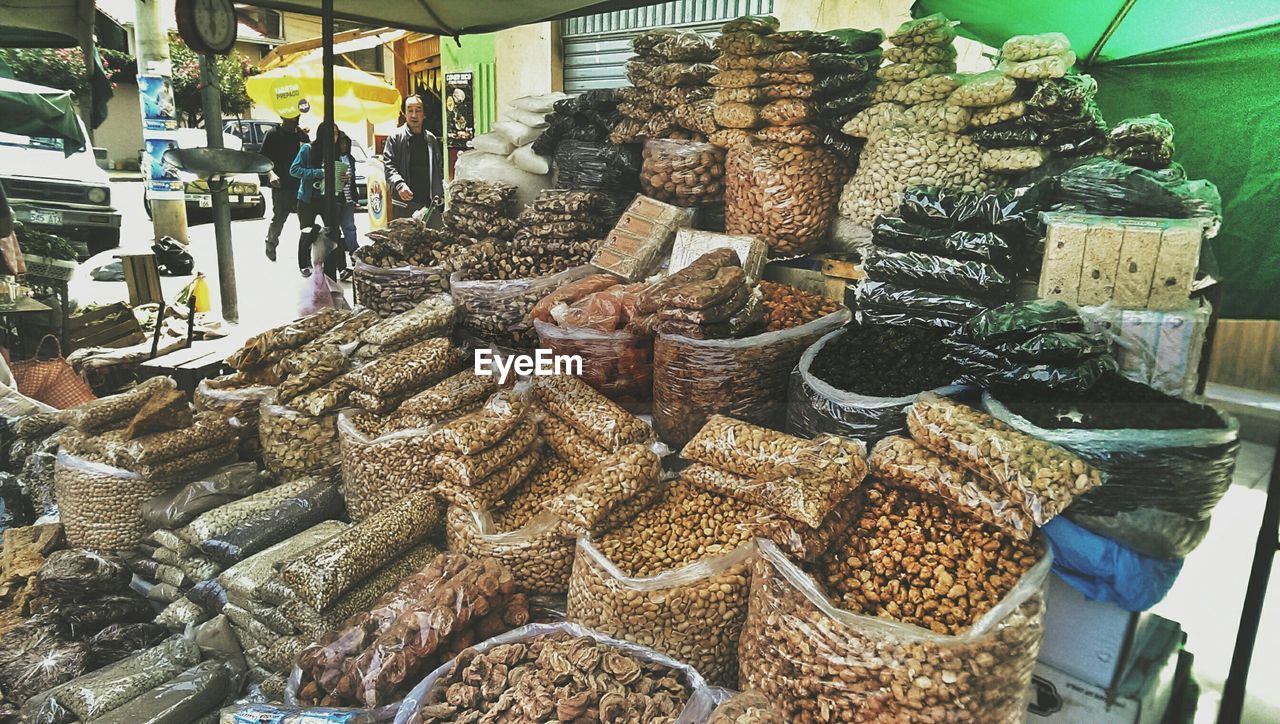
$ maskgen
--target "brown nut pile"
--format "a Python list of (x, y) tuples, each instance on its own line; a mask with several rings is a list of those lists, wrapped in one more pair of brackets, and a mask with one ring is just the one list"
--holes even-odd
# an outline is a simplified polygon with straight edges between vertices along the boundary
[(101, 550), (122, 550), (136, 547), (148, 535), (149, 527), (141, 513), (141, 506), (147, 500), (174, 486), (170, 480), (147, 480), (132, 472), (109, 466), (101, 459), (83, 459), (61, 452), (54, 466), (54, 491), (68, 544), (74, 547)]
[(488, 512), (455, 505), (450, 507), (446, 516), (446, 541), (450, 551), (477, 557), (490, 557), (498, 560), (511, 569), (518, 589), (531, 594), (561, 595), (567, 591), (574, 558), (575, 541), (562, 535), (556, 520), (546, 513), (513, 529), (497, 529)]
[(819, 529), (834, 513), (837, 507), (848, 498), (853, 488), (849, 483), (831, 479), (797, 477), (758, 480), (717, 469), (712, 466), (698, 463), (686, 468), (682, 473), (682, 478), (706, 491), (726, 496), (757, 505), (773, 513), (794, 521), (813, 530)]
[(843, 610), (820, 593), (818, 587), (784, 557), (766, 548), (752, 570), (751, 602), (741, 641), (741, 686), (761, 691), (789, 722), (971, 721), (976, 722), (1020, 722), (1025, 718), (1026, 699), (1043, 631), (1044, 597), (1041, 582), (1028, 582), (1009, 613), (978, 631), (956, 637), (932, 635), (917, 628), (864, 617)]
[[(851, 486), (859, 484), (867, 473), (864, 446), (858, 441), (831, 435), (825, 435), (809, 440), (755, 425), (722, 415), (714, 415), (682, 449), (682, 457), (756, 480), (781, 480), (785, 478), (805, 478), (805, 485), (817, 480), (830, 480)], [(836, 498), (844, 498), (846, 490)]]
[(724, 414), (755, 423), (781, 426), (786, 414), (786, 393), (789, 377), (806, 348), (823, 335), (844, 324), (850, 316), (846, 309), (808, 324), (789, 330), (732, 340), (696, 340), (679, 336), (658, 335), (654, 349), (654, 425), (661, 440), (673, 446), (684, 445), (713, 414)]
[(292, 588), (302, 600), (318, 610), (324, 610), (340, 596), (388, 562), (427, 537), (438, 535), (442, 529), (444, 508), (436, 497), (428, 493), (419, 493), (406, 496), (395, 505), (378, 512), (287, 564), (280, 572), (281, 579)]
[(844, 607), (857, 612), (908, 623), (945, 635), (962, 634), (1006, 595), (1042, 556), (1041, 546), (1013, 539), (1001, 531), (961, 513), (952, 513), (941, 499), (904, 488), (876, 485), (865, 489), (862, 512), (858, 521), (858, 533), (827, 553), (816, 566), (818, 574)]
[(806, 253), (824, 241), (847, 172), (837, 156), (824, 147), (805, 147), (763, 142), (735, 146), (729, 151), (726, 163), (725, 220), (727, 234), (756, 234), (766, 239), (775, 254), (793, 255)]
[(297, 698), (303, 705), (376, 707), (397, 701), (426, 674), (476, 640), (483, 640), (527, 623), (529, 615), (524, 593), (516, 593), (511, 571), (493, 559), (472, 559), (458, 554), (443, 554), (381, 598), (368, 611), (355, 614), (339, 629), (326, 634), (297, 657), (303, 675)]
[(763, 293), (763, 302), (765, 307), (766, 331), (774, 331), (799, 326), (836, 312), (843, 308), (839, 302), (824, 296), (807, 292), (790, 285), (766, 281), (761, 281), (759, 285)]
[(141, 410), (153, 396), (163, 391), (176, 389), (176, 382), (171, 377), (153, 377), (143, 382), (133, 389), (123, 393), (93, 400), (57, 413), (59, 421), (82, 432), (89, 433), (97, 432), (126, 422)]
[(496, 721), (651, 722), (655, 724), (670, 724), (678, 719), (692, 693), (678, 672), (661, 663), (643, 660), (588, 636), (572, 636), (566, 633), (552, 633), (529, 640), (467, 649), (461, 653), (448, 673), (432, 685), (420, 709), (408, 717), (408, 724), (439, 722)]
[(454, 322), (454, 308), (451, 298), (446, 294), (436, 294), (425, 298), (409, 310), (388, 318), (370, 326), (359, 334), (359, 339), (362, 343), (376, 345), (385, 350), (390, 351), (402, 348), (412, 342), (433, 337), (446, 336), (450, 333)]
[(261, 400), (259, 432), (262, 448), (263, 465), (276, 475), (321, 473), (335, 469), (340, 464), (336, 414), (330, 414), (319, 417), (313, 417), (276, 403), (274, 392)]
[(462, 366), (460, 352), (453, 347), (448, 338), (435, 338), (418, 343), (369, 363), (345, 375), (352, 387), (368, 394), (386, 398), (409, 391), (416, 391), (433, 384), (456, 372)]
[(574, 467), (567, 461), (553, 454), (546, 454), (541, 461), (537, 469), (523, 481), (507, 493), (503, 501), (495, 505), (492, 515), (495, 529), (501, 532), (510, 532), (522, 527), (543, 511), (544, 502), (568, 490), (576, 478)]
[(579, 472), (589, 471), (608, 457), (609, 451), (579, 433), (572, 425), (553, 414), (545, 414), (540, 423), (541, 433), (548, 446), (561, 458)]
[[(587, 538), (580, 538), (569, 585), (567, 619), (606, 635), (640, 644), (690, 664), (712, 684), (733, 686), (737, 679), (737, 648), (747, 607), (753, 546), (747, 545), (724, 556), (703, 562), (701, 570), (680, 569), (643, 578), (620, 577), (612, 568), (611, 560), (595, 548)], [(694, 530), (683, 534), (698, 535)]]
[(531, 445), (511, 462), (478, 481), (464, 484), (454, 480), (446, 479), (433, 485), (432, 490), (441, 498), (451, 504), (477, 510), (488, 510), (500, 501), (504, 495), (531, 475), (540, 463), (542, 455), (541, 446), (535, 443)]
[(104, 441), (110, 435), (100, 435), (98, 440), (103, 441), (103, 451), (111, 464), (133, 470), (140, 465), (148, 465), (172, 460), (205, 449), (236, 441), (236, 431), (226, 417), (216, 413), (202, 412), (196, 414), (189, 428), (149, 434), (128, 441), (110, 442)]
[(658, 139), (648, 141), (644, 147), (640, 181), (645, 194), (653, 198), (685, 207), (717, 204), (723, 197), (725, 151), (707, 143)]
[(341, 490), (350, 519), (360, 521), (396, 502), (406, 495), (431, 489), (434, 482), (427, 463), (437, 450), (426, 440), (426, 430), (406, 429), (383, 435), (376, 430), (377, 421), (368, 414), (343, 412), (337, 422), (341, 456)]
[(920, 126), (937, 131), (955, 133), (963, 131), (969, 124), (971, 118), (970, 109), (945, 101), (932, 101), (908, 107), (902, 114), (902, 121), (908, 124)]
[(431, 470), (437, 479), (447, 481), (459, 486), (476, 485), (511, 463), (519, 456), (528, 452), (538, 439), (538, 424), (529, 418), (525, 418), (519, 421), (507, 436), (489, 448), (475, 454), (462, 454), (446, 451), (437, 453), (431, 462)]
[(652, 431), (645, 423), (577, 378), (565, 375), (554, 375), (535, 378), (531, 388), (547, 411), (571, 425), (578, 433), (607, 450), (614, 451), (624, 445), (645, 441), (651, 437)]
[(492, 376), (480, 376), (475, 374), (473, 369), (464, 369), (406, 400), (400, 406), (397, 412), (426, 416), (437, 416), (454, 412), (471, 404), (483, 402), (498, 389), (496, 378)]
[(1010, 501), (1028, 514), (1037, 525), (1044, 525), (1069, 505), (1076, 497), (1101, 484), (1101, 473), (1078, 456), (1058, 446), (1013, 429), (982, 412), (933, 393), (924, 393), (917, 399), (907, 416), (908, 429), (915, 441), (976, 473), (1005, 493)]
[(463, 415), (433, 428), (426, 436), (426, 442), (439, 450), (466, 455), (471, 455), (493, 447), (505, 438), (526, 415), (529, 406), (523, 394), (510, 391), (503, 391), (495, 394), (477, 410)]
[(594, 468), (584, 473), (571, 489), (547, 502), (546, 509), (560, 521), (562, 530), (569, 536), (597, 535), (601, 532), (601, 524), (610, 513), (644, 489), (656, 485), (662, 472), (661, 459), (647, 444), (626, 445), (610, 455)]
[(286, 403), (325, 384), (344, 372), (348, 365), (348, 358), (335, 344), (313, 348), (309, 346), (294, 353), (281, 362), (287, 371), (285, 379), (277, 388), (276, 399), (282, 403)]
[(768, 697), (758, 691), (751, 690), (738, 693), (716, 707), (708, 720), (708, 724), (787, 724), (787, 720), (777, 711)]
[(273, 365), (285, 356), (289, 350), (294, 350), (315, 339), (341, 321), (351, 316), (351, 311), (326, 308), (316, 313), (263, 332), (250, 338), (242, 347), (227, 358), (226, 363), (235, 370), (248, 371)]
[(1028, 540), (1034, 531), (1034, 524), (1024, 511), (1009, 503), (1006, 496), (987, 481), (908, 438), (900, 436), (889, 436), (879, 441), (875, 446), (869, 459), (870, 466), (876, 478), (900, 487), (908, 487), (944, 499), (955, 513), (966, 513), (983, 522), (999, 528), (1015, 539)]
[(383, 318), (406, 312), (431, 295), (445, 292), (448, 288), (450, 269), (443, 267), (403, 267), (389, 270), (357, 262), (351, 275), (357, 302)]

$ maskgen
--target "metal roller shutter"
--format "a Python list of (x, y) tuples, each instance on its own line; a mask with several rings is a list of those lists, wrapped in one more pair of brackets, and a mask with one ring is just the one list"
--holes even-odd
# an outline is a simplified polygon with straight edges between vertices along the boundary
[(625, 73), (625, 62), (632, 56), (631, 39), (646, 30), (662, 27), (682, 27), (713, 35), (718, 33), (719, 27), (728, 20), (744, 15), (771, 14), (774, 7), (774, 0), (679, 0), (658, 5), (564, 20), (562, 26), (564, 91), (571, 94), (597, 88), (608, 88), (628, 85)]

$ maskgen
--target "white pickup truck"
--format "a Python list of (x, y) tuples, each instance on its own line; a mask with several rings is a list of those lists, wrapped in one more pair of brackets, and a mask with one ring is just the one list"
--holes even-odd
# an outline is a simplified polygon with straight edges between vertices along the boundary
[(121, 213), (112, 205), (110, 183), (106, 172), (97, 165), (91, 147), (66, 157), (60, 139), (0, 133), (0, 181), (4, 186), (16, 220), (86, 244), (89, 256), (120, 245)]

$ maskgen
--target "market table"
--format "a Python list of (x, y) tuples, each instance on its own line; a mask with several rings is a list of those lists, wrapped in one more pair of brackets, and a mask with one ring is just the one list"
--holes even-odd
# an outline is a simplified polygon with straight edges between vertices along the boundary
[(47, 312), (52, 311), (52, 307), (29, 297), (19, 300), (13, 309), (0, 309), (0, 320), (2, 320), (4, 337), (7, 345), (16, 339), (22, 356), (26, 356), (25, 344), (18, 328), (17, 315)]

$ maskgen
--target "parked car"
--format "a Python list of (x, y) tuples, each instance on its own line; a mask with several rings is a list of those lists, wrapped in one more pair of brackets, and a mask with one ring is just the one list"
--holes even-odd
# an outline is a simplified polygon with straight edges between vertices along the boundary
[(260, 152), (263, 141), (267, 133), (281, 125), (277, 121), (249, 119), (251, 120), (232, 120), (224, 122), (224, 132), (234, 135), (242, 141), (244, 151)]
[[(245, 218), (263, 218), (266, 212), (266, 202), (257, 176), (253, 174), (240, 174), (232, 177), (228, 191), (228, 199), (234, 216)], [(212, 197), (206, 181), (193, 179), (185, 182), (184, 190), (188, 215), (195, 215), (212, 208)], [(180, 129), (175, 132), (179, 149), (202, 148), (207, 146), (207, 137), (205, 129)], [(242, 150), (242, 141), (237, 137), (228, 133), (223, 133), (223, 144), (225, 148)], [(144, 207), (147, 214), (151, 215), (150, 197), (148, 191), (144, 196)]]
[(93, 148), (86, 148), (69, 156), (64, 155), (62, 139), (0, 133), (0, 176), (16, 219), (31, 227), (41, 229), (80, 243), (85, 257), (120, 245), (121, 213), (111, 205), (111, 190), (108, 174), (96, 164)]

